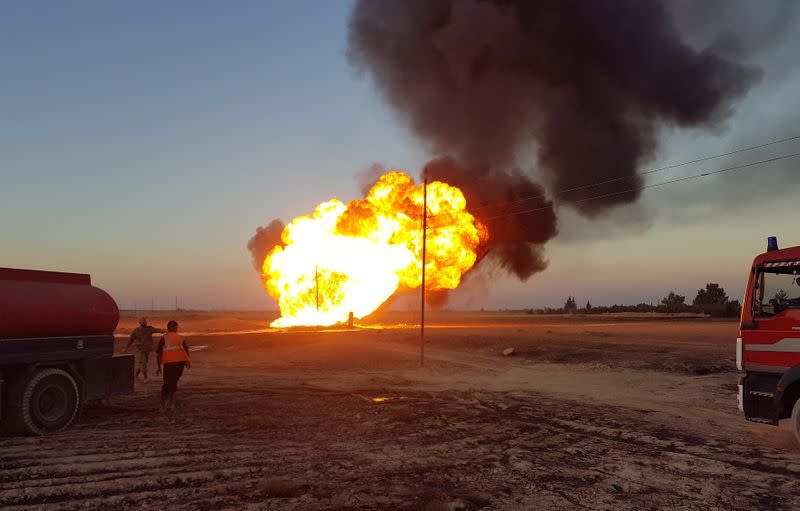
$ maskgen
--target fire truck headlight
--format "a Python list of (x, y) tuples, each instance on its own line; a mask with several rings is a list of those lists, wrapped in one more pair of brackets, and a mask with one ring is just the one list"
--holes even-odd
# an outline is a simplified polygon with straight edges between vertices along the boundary
[(736, 365), (738, 370), (741, 371), (743, 370), (743, 346), (742, 337), (736, 339)]

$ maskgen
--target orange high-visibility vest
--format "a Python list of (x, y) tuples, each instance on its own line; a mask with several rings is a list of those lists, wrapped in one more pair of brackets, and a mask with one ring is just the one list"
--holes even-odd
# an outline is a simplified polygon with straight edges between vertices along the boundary
[(162, 353), (162, 364), (178, 362), (185, 362), (189, 360), (189, 356), (184, 349), (183, 344), (183, 338), (176, 332), (167, 332), (164, 336), (164, 345)]

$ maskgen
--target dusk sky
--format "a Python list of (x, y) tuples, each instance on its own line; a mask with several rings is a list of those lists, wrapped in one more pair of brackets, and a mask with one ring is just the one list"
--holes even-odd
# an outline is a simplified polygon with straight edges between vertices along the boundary
[[(374, 162), (418, 176), (420, 168), (433, 156), (383, 100), (368, 76), (362, 76), (347, 62), (347, 38), (351, 1), (235, 1), (107, 2), (97, 1), (5, 3), (0, 14), (0, 240), (0, 266), (92, 273), (94, 283), (111, 293), (122, 308), (172, 308), (175, 295), (185, 308), (274, 309), (275, 303), (262, 288), (246, 246), (256, 227), (310, 213), (317, 203), (335, 197), (345, 201), (359, 197), (363, 172)], [(451, 308), (517, 308), (562, 305), (568, 295), (597, 304), (656, 302), (672, 289), (690, 299), (706, 282), (719, 282), (733, 298), (740, 299), (751, 260), (764, 249), (767, 235), (777, 235), (782, 246), (800, 245), (797, 209), (800, 157), (645, 191), (637, 203), (590, 220), (566, 207), (559, 207), (559, 236), (545, 245), (549, 268), (523, 282), (482, 267), (452, 296)], [(731, 118), (712, 129), (663, 128), (656, 159), (641, 167), (643, 171), (800, 134), (800, 24), (777, 19), (782, 2), (750, 2), (750, 13), (719, 18), (722, 28), (675, 16), (690, 42), (703, 48), (723, 28), (741, 28), (741, 61), (760, 68), (763, 76), (734, 108)], [(800, 141), (796, 141), (648, 175), (649, 184), (800, 151)]]

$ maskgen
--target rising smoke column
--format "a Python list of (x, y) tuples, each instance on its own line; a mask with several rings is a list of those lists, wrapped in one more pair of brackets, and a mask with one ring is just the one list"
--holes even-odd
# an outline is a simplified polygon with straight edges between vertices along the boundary
[[(533, 213), (491, 220), (499, 211), (488, 207), (475, 215), (489, 226), (491, 251), (507, 269), (523, 279), (544, 268), (540, 245), (556, 234), (556, 217), (542, 187), (518, 170), (520, 154), (535, 148), (540, 171), (556, 199), (590, 217), (637, 199), (642, 181), (636, 170), (654, 154), (659, 126), (700, 127), (720, 124), (730, 115), (734, 101), (740, 98), (760, 75), (757, 71), (721, 57), (709, 49), (698, 51), (685, 43), (661, 0), (358, 0), (352, 14), (349, 37), (349, 57), (354, 66), (371, 76), (383, 96), (434, 154), (445, 156), (428, 164), (431, 175), (462, 188), (471, 205), (541, 194), (541, 199), (514, 205), (505, 211), (537, 209)], [(607, 184), (584, 188), (599, 181)]]
[[(425, 170), (430, 180), (440, 180), (462, 189), (468, 204), (475, 205), (471, 212), (487, 227), (489, 238), (482, 244), (479, 261), (488, 255), (492, 256), (502, 268), (522, 279), (526, 279), (536, 272), (544, 270), (547, 264), (544, 258), (542, 245), (557, 234), (556, 218), (552, 202), (546, 199), (543, 187), (531, 181), (529, 177), (517, 170), (506, 173), (491, 173), (488, 169), (468, 168), (460, 164), (454, 158), (439, 158), (428, 163)], [(506, 214), (509, 210), (525, 212), (511, 217)]]
[(275, 247), (281, 243), (281, 236), (285, 226), (283, 222), (278, 219), (274, 219), (266, 226), (262, 227), (260, 226), (256, 228), (256, 233), (248, 240), (247, 247), (251, 254), (253, 267), (260, 274), (262, 271), (262, 267), (267, 254)]

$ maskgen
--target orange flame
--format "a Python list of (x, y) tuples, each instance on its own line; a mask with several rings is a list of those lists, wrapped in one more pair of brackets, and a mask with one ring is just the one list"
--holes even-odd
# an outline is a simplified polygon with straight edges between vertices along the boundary
[[(295, 218), (282, 232), (282, 245), (276, 246), (264, 259), (262, 278), (267, 291), (279, 304), (281, 315), (271, 326), (330, 325), (347, 321), (350, 311), (359, 319), (378, 309), (401, 285), (417, 289), (421, 284), (421, 268), (423, 186), (415, 184), (411, 177), (402, 172), (390, 171), (379, 179), (363, 200), (355, 200), (346, 205), (335, 199), (319, 204), (312, 215)], [(455, 290), (463, 275), (476, 263), (478, 247), (487, 234), (486, 229), (467, 210), (464, 195), (458, 188), (437, 181), (427, 184), (428, 218), (426, 272), (426, 290)]]

